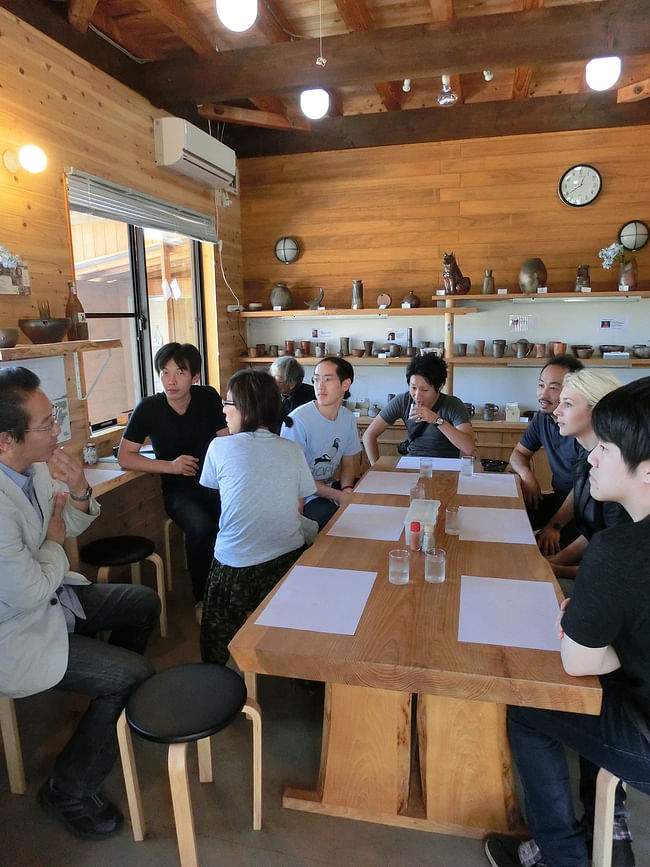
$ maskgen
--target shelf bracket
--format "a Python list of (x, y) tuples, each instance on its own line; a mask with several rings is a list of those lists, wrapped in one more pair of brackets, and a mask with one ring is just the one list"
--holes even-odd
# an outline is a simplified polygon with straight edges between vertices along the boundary
[(75, 380), (76, 382), (77, 396), (79, 400), (86, 401), (92, 392), (111, 359), (112, 351), (109, 347), (106, 351), (106, 357), (103, 362), (88, 390), (85, 395), (82, 394), (81, 375), (79, 360), (79, 353), (75, 351), (74, 356)]

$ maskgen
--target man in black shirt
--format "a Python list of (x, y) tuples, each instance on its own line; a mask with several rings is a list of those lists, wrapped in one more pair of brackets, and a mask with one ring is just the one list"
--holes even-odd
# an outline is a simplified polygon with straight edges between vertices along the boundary
[[(584, 826), (575, 818), (564, 748), (572, 748), (589, 762), (606, 769), (640, 791), (650, 794), (650, 569), (650, 376), (606, 394), (593, 409), (592, 423), (599, 442), (589, 456), (591, 493), (595, 499), (621, 503), (632, 518), (632, 523), (608, 528), (594, 535), (578, 571), (574, 596), (564, 601), (559, 626), (563, 667), (570, 675), (600, 675), (604, 698), (599, 716), (517, 707), (508, 708), (508, 730), (512, 751), (525, 791), (527, 820), (535, 840), (517, 846), (504, 838), (492, 837), (485, 843), (489, 862), (498, 867), (518, 867), (535, 864), (556, 867), (589, 867), (589, 858)], [(634, 858), (628, 843), (625, 859), (613, 863), (634, 865)]]
[(312, 385), (304, 383), (304, 370), (301, 364), (292, 356), (282, 356), (272, 363), (269, 371), (276, 381), (282, 397), (282, 412), (284, 416), (289, 415), (294, 409), (315, 399), (315, 392)]

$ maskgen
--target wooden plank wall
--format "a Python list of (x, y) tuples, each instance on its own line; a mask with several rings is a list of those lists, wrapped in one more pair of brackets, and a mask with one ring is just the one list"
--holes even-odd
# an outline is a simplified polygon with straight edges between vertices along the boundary
[[(323, 286), (326, 307), (350, 306), (352, 279), (363, 278), (366, 306), (374, 306), (379, 291), (388, 291), (396, 307), (411, 288), (427, 304), (436, 288), (442, 288), (442, 252), (454, 250), (463, 273), (472, 277), (472, 292), (480, 292), (485, 269), (492, 267), (497, 287), (516, 287), (519, 268), (526, 258), (540, 256), (547, 267), (549, 288), (556, 291), (572, 290), (578, 264), (590, 264), (593, 289), (616, 289), (617, 270), (603, 271), (597, 251), (616, 240), (620, 225), (633, 218), (650, 222), (650, 125), (623, 129), (580, 131), (398, 146), (242, 160), (239, 168), (242, 186), (242, 229), (246, 301), (269, 302), (269, 292), (278, 279), (287, 282), (299, 307)], [(581, 209), (563, 205), (557, 194), (558, 180), (567, 168), (582, 161), (595, 165), (603, 176), (603, 191), (595, 203)], [(274, 242), (285, 234), (299, 238), (303, 252), (293, 265), (283, 265), (274, 258)], [(641, 281), (650, 281), (650, 245), (637, 255)]]
[[(146, 100), (0, 8), (0, 154), (31, 142), (40, 145), (49, 157), (46, 172), (35, 176), (23, 171), (12, 176), (0, 162), (0, 243), (29, 263), (33, 294), (26, 296), (0, 295), (0, 326), (17, 327), (18, 319), (38, 315), (37, 301), (48, 300), (53, 315), (63, 315), (68, 280), (72, 278), (72, 263), (68, 239), (67, 210), (62, 179), (64, 167), (69, 166), (207, 214), (215, 214), (214, 191), (155, 166), (153, 150), (153, 117), (163, 115)], [(217, 332), (217, 315), (226, 322), (225, 307), (232, 299), (219, 273), (215, 278), (212, 256), (204, 261), (210, 293), (206, 299), (211, 381), (218, 386), (219, 375), (227, 377), (233, 367), (231, 325), (225, 324), (222, 334)], [(231, 208), (218, 208), (226, 274), (235, 291), (242, 289), (239, 202), (233, 195)]]

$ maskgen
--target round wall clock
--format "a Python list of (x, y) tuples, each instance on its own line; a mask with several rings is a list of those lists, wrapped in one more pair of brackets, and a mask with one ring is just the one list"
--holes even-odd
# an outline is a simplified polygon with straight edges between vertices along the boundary
[(587, 164), (573, 166), (565, 171), (558, 184), (558, 193), (562, 201), (571, 207), (583, 207), (593, 202), (601, 192), (602, 180), (600, 173), (595, 167)]
[(648, 242), (650, 234), (650, 230), (647, 224), (640, 220), (632, 220), (623, 225), (619, 231), (619, 241), (626, 250), (637, 251), (643, 248)]
[(279, 260), (285, 264), (289, 264), (293, 262), (298, 258), (300, 251), (298, 241), (292, 237), (283, 237), (278, 240), (275, 245), (275, 255)]

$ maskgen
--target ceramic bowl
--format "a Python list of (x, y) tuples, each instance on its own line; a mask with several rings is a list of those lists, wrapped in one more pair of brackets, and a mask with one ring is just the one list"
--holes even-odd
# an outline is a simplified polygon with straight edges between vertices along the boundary
[(350, 354), (354, 357), (362, 357), (366, 351), (363, 349), (355, 348), (357, 349), (352, 349), (350, 350)]
[(579, 358), (589, 358), (593, 355), (594, 351), (593, 347), (590, 345), (572, 345), (571, 348), (574, 354)]
[(646, 359), (650, 358), (650, 346), (644, 345), (633, 345), (632, 350), (635, 357), (639, 358)]
[(252, 302), (248, 304), (248, 310), (251, 311), (261, 311), (263, 308), (263, 304), (258, 302)]
[(62, 341), (71, 323), (70, 318), (53, 318), (49, 319), (21, 319), (18, 323), (20, 328), (31, 341), (33, 344), (57, 343)]
[(624, 345), (615, 345), (600, 345), (599, 349), (602, 355), (607, 352), (620, 352), (624, 351)]
[(17, 342), (19, 334), (18, 330), (13, 328), (0, 328), (0, 348), (10, 348), (15, 346)]

